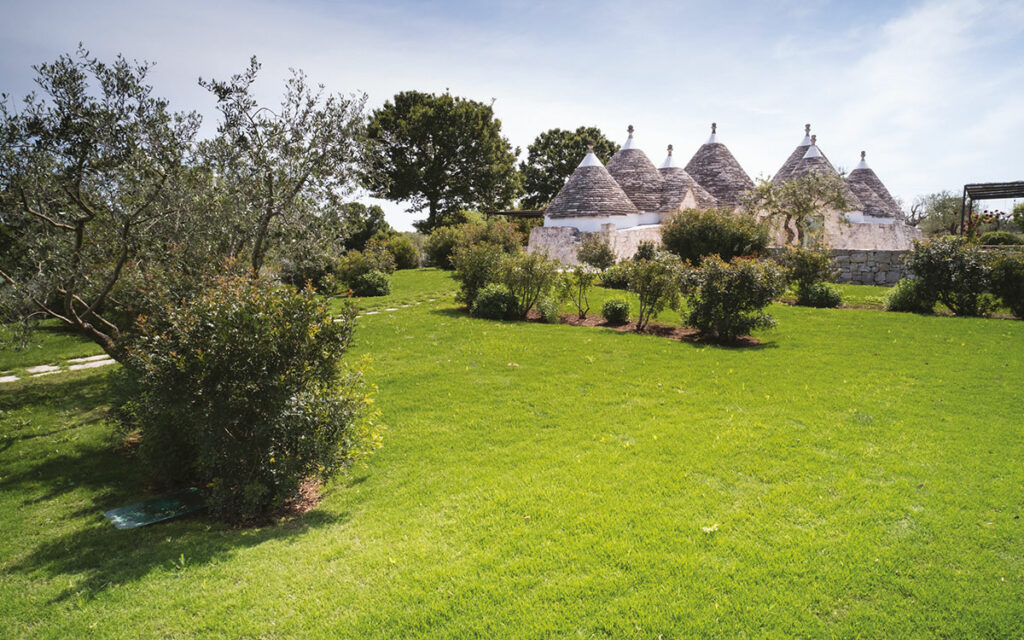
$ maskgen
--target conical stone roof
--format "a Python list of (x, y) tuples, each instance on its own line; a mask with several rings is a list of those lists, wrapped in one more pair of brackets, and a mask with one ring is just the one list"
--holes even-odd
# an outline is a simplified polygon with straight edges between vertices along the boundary
[(717, 200), (692, 177), (684, 168), (676, 163), (672, 154), (673, 146), (669, 144), (667, 157), (658, 170), (662, 177), (663, 183), (659, 212), (672, 212), (682, 209), (688, 193), (692, 193), (694, 205), (699, 208), (711, 208), (717, 206)]
[(701, 146), (687, 164), (684, 169), (721, 204), (734, 207), (739, 205), (741, 195), (755, 185), (724, 144), (717, 141), (716, 123), (712, 123), (712, 134), (706, 143)]
[[(820, 150), (816, 143), (816, 136), (811, 136), (811, 145), (807, 148), (803, 157), (793, 167), (791, 173), (782, 180), (793, 179), (814, 171), (830, 172), (837, 175), (837, 171)], [(848, 203), (847, 211), (864, 211), (864, 205), (847, 183), (844, 180), (844, 195)]]
[(782, 181), (789, 177), (797, 163), (802, 159), (811, 143), (810, 132), (811, 124), (805, 124), (805, 135), (802, 141), (790, 155), (772, 179), (772, 183), (777, 183)]
[(637, 209), (593, 152), (592, 148), (549, 205), (545, 212), (546, 216), (553, 218), (596, 217), (637, 214)]
[(662, 187), (662, 178), (658, 171), (643, 151), (633, 145), (633, 126), (629, 124), (627, 142), (609, 159), (607, 170), (634, 204), (639, 211), (653, 212), (659, 209)]
[(865, 205), (864, 213), (878, 217), (902, 217), (902, 211), (899, 205), (872, 169), (867, 165), (864, 151), (862, 151), (860, 162), (847, 178), (847, 184), (858, 196)]

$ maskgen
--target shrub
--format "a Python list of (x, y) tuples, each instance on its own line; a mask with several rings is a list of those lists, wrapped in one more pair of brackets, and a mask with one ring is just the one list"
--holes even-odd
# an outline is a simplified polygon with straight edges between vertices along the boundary
[(514, 254), (519, 252), (523, 245), (524, 236), (518, 231), (515, 223), (500, 219), (490, 219), (485, 223), (471, 223), (465, 224), (461, 227), (463, 243), (468, 244), (488, 243), (499, 246), (505, 254)]
[(355, 278), (351, 285), (351, 289), (354, 295), (360, 297), (370, 297), (385, 296), (390, 294), (390, 282), (387, 274), (378, 270), (372, 270), (361, 274)]
[(933, 312), (936, 301), (922, 285), (921, 281), (916, 278), (902, 278), (893, 288), (887, 297), (885, 307), (887, 311), (900, 312), (908, 312), (928, 314)]
[(159, 482), (175, 485), (193, 484), (202, 488), (212, 514), (232, 521), (264, 516), (294, 496), (305, 478), (326, 478), (380, 444), (372, 419), (359, 418), (366, 403), (355, 370), (341, 375), (340, 358), (348, 346), (354, 326), (354, 307), (346, 307), (340, 322), (334, 322), (312, 291), (270, 286), (264, 279), (222, 278), (187, 303), (170, 306), (140, 322), (138, 339), (128, 348), (128, 370), (138, 394), (119, 413), (127, 428), (141, 431), (140, 457)]
[(608, 244), (605, 239), (598, 234), (588, 234), (583, 238), (577, 251), (577, 257), (579, 261), (596, 269), (603, 271), (609, 268), (615, 264), (616, 258), (615, 254)]
[(590, 308), (588, 298), (589, 289), (593, 286), (596, 276), (595, 271), (583, 265), (578, 265), (563, 277), (560, 283), (563, 297), (570, 300), (577, 309), (579, 319), (584, 320)]
[(336, 260), (325, 253), (311, 253), (282, 259), (280, 263), (279, 276), (282, 282), (301, 288), (308, 283), (319, 293), (325, 294), (333, 292), (335, 285)]
[(639, 301), (639, 306), (636, 330), (641, 331), (646, 327), (652, 317), (668, 306), (674, 309), (678, 307), (680, 264), (674, 256), (666, 256), (659, 259), (634, 261), (627, 266), (629, 290), (637, 294)]
[(502, 281), (516, 298), (517, 304), (516, 316), (520, 318), (525, 318), (530, 310), (539, 299), (549, 294), (556, 283), (559, 276), (560, 263), (549, 259), (544, 255), (529, 253), (519, 253), (505, 258), (502, 268)]
[(703, 258), (699, 269), (693, 269), (684, 273), (682, 280), (690, 311), (686, 319), (687, 324), (695, 328), (705, 336), (727, 342), (735, 341), (740, 335), (748, 334), (755, 328), (775, 326), (774, 319), (764, 312), (764, 308), (784, 290), (785, 282), (781, 270), (774, 262), (739, 258), (728, 264), (716, 255)]
[(605, 302), (602, 308), (602, 315), (608, 324), (613, 325), (621, 325), (626, 324), (629, 320), (629, 303), (624, 299), (618, 298), (614, 298)]
[(968, 316), (984, 315), (991, 308), (991, 300), (985, 295), (988, 284), (989, 269), (980, 250), (959, 238), (922, 242), (915, 242), (914, 247), (904, 258), (907, 267), (919, 280), (924, 293), (927, 297), (941, 301), (957, 315)]
[(499, 246), (488, 243), (459, 246), (453, 256), (452, 261), (455, 271), (452, 277), (460, 284), (460, 290), (455, 298), (459, 301), (465, 303), (468, 308), (472, 309), (476, 297), (479, 291), (489, 284), (500, 279), (504, 255)]
[(979, 244), (984, 245), (1020, 245), (1024, 244), (1024, 238), (1016, 234), (1006, 231), (990, 231), (981, 235), (979, 239)]
[(397, 234), (392, 236), (386, 241), (385, 248), (392, 256), (397, 269), (413, 269), (420, 267), (420, 254), (418, 248), (411, 238), (406, 235), (401, 234)]
[(606, 270), (601, 276), (601, 283), (603, 287), (614, 289), (626, 289), (628, 286), (628, 277), (627, 266), (624, 262), (623, 264), (615, 265)]
[(779, 261), (784, 269), (787, 280), (795, 286), (798, 303), (805, 306), (821, 306), (814, 304), (808, 304), (804, 302), (816, 296), (820, 299), (823, 289), (819, 286), (814, 294), (809, 290), (824, 282), (833, 280), (836, 275), (830, 250), (826, 246), (818, 245), (813, 247), (786, 247)]
[(1005, 306), (1009, 307), (1017, 318), (1024, 320), (1024, 255), (1011, 255), (998, 257), (992, 265), (990, 275), (990, 285), (992, 292), (1000, 298)]
[(641, 241), (638, 245), (637, 250), (632, 257), (632, 261), (649, 260), (654, 260), (657, 255), (657, 246), (655, 243), (647, 241)]
[(355, 289), (357, 280), (363, 275), (372, 271), (377, 271), (387, 274), (392, 273), (395, 269), (394, 259), (391, 255), (382, 245), (367, 244), (366, 250), (362, 252), (355, 250), (349, 251), (337, 266), (338, 278), (350, 288)]
[(798, 291), (797, 305), (820, 308), (834, 308), (839, 307), (842, 303), (842, 294), (836, 287), (823, 283), (816, 283)]
[(497, 320), (505, 320), (514, 318), (516, 314), (516, 299), (512, 292), (504, 284), (492, 283), (482, 288), (477, 295), (471, 308), (471, 314), (476, 317)]
[(666, 250), (693, 265), (697, 265), (704, 256), (719, 255), (724, 261), (731, 261), (734, 257), (754, 255), (764, 251), (770, 241), (767, 228), (749, 216), (739, 215), (728, 209), (709, 209), (705, 210), (686, 210), (672, 217), (662, 224), (662, 243)]
[(428, 237), (425, 244), (425, 251), (429, 264), (447, 270), (452, 270), (454, 267), (451, 261), (452, 255), (456, 247), (463, 239), (462, 231), (458, 227), (445, 226), (433, 230)]
[(560, 301), (555, 297), (550, 295), (541, 298), (536, 305), (543, 321), (552, 324), (557, 324), (561, 322), (560, 313)]

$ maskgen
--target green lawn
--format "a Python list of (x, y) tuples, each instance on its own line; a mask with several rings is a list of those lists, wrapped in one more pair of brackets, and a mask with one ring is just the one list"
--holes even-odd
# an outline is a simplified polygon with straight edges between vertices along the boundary
[[(396, 274), (390, 299), (359, 302), (364, 310), (396, 309), (360, 317), (354, 355), (369, 354), (387, 427), (384, 449), (329, 488), (322, 505), (297, 522), (239, 531), (197, 517), (133, 531), (116, 531), (100, 512), (148, 496), (142, 468), (115, 449), (114, 429), (104, 419), (109, 371), (86, 371), (0, 386), (0, 626), (7, 637), (319, 637), (386, 638), (427, 637), (1019, 637), (1024, 635), (1024, 409), (1024, 321), (919, 316), (867, 310), (820, 310), (774, 305), (778, 329), (758, 335), (766, 344), (749, 350), (697, 345), (595, 328), (481, 321), (456, 312), (448, 275), (427, 270)], [(865, 300), (885, 290), (853, 288)], [(661, 322), (678, 322), (678, 313), (665, 312)], [(593, 305), (614, 294), (600, 290)]]

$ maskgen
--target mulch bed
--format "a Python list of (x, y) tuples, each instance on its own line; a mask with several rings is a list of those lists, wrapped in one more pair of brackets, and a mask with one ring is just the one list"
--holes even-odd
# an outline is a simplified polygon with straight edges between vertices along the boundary
[[(608, 324), (603, 317), (597, 314), (588, 315), (585, 320), (580, 320), (577, 313), (561, 314), (562, 323), (574, 326), (604, 328), (622, 333), (636, 333), (696, 344), (724, 344), (734, 347), (747, 347), (762, 346), (762, 341), (750, 336), (741, 336), (736, 341), (725, 343), (703, 337), (695, 329), (651, 322), (645, 327), (643, 331), (637, 332), (635, 322), (619, 325)], [(526, 322), (543, 322), (541, 315), (536, 309), (531, 309), (527, 317)]]

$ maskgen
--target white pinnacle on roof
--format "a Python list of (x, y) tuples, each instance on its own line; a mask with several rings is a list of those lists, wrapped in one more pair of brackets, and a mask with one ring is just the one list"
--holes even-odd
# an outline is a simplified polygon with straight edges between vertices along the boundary
[(578, 166), (579, 167), (599, 166), (603, 166), (601, 162), (595, 154), (593, 150), (593, 145), (589, 145), (588, 152), (584, 158)]
[(711, 126), (712, 132), (705, 144), (713, 144), (717, 143), (717, 136), (716, 132), (717, 128), (717, 124), (713, 122)]
[(627, 129), (628, 135), (627, 139), (625, 143), (621, 148), (624, 149), (630, 149), (634, 148), (633, 139), (633, 135), (634, 129), (633, 125), (628, 125)]
[(815, 136), (811, 136), (810, 145), (807, 151), (803, 157), (804, 159), (811, 158), (818, 158), (822, 157), (822, 155), (816, 144), (816, 134)]
[(677, 167), (681, 167), (675, 161), (672, 152), (674, 147), (670, 144), (667, 148), (668, 153), (664, 161), (659, 167), (659, 169), (665, 169)]
[(802, 141), (798, 146), (802, 147), (807, 146), (811, 146), (812, 142), (810, 135), (810, 130), (811, 126), (809, 123), (805, 125), (805, 136)]
[(854, 170), (863, 169), (870, 169), (866, 162), (865, 158), (866, 154), (865, 151), (861, 151), (861, 160), (856, 166)]

